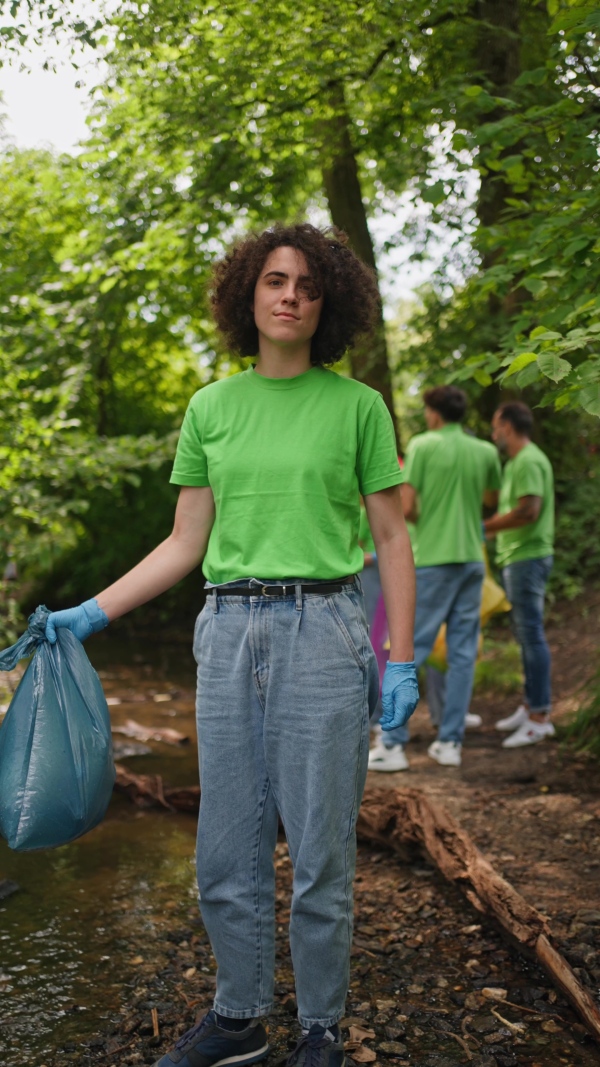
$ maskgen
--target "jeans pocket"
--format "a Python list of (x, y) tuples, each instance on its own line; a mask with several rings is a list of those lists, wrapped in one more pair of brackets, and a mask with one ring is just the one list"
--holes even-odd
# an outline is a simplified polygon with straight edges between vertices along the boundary
[(325, 598), (326, 603), (340, 632), (344, 639), (357, 665), (364, 672), (367, 666), (366, 657), (368, 642), (365, 626), (361, 623), (358, 612), (350, 596), (342, 592)]
[(205, 622), (208, 615), (208, 605), (205, 605), (197, 617), (194, 629), (192, 649), (197, 664), (199, 661), (199, 657), (201, 637), (201, 632), (204, 627), (203, 625)]

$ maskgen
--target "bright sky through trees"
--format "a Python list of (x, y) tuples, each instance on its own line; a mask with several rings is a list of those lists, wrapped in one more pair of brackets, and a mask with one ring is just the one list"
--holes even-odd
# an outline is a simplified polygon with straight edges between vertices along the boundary
[[(56, 45), (51, 51), (56, 70), (44, 70), (43, 66), (48, 57), (46, 50), (32, 45), (23, 58), (30, 69), (20, 69), (18, 65), (0, 67), (0, 128), (5, 138), (20, 148), (49, 148), (59, 152), (76, 153), (80, 142), (89, 132), (86, 121), (92, 102), (91, 89), (102, 80), (104, 68), (90, 49), (77, 70), (70, 63), (68, 47)], [(431, 275), (431, 265), (407, 263), (409, 248), (379, 254), (381, 285), (387, 304), (386, 317), (395, 314), (397, 302), (405, 299)], [(380, 246), (401, 227), (405, 220), (404, 211), (401, 217), (393, 213), (384, 214), (372, 223), (373, 236)], [(313, 220), (319, 225), (328, 220), (320, 215)]]

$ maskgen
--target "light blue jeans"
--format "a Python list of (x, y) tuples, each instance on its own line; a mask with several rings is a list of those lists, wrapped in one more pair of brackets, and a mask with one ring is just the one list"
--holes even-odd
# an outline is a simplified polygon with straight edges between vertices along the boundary
[(201, 913), (218, 964), (215, 1010), (233, 1019), (267, 1015), (273, 1003), (275, 939), (274, 908), (275, 884), (273, 854), (281, 815), (294, 869), (290, 938), (300, 1022), (307, 1029), (315, 1022), (328, 1027), (343, 1017), (349, 978), (356, 845), (355, 824), (366, 778), (370, 714), (378, 698), (377, 666), (367, 633), (362, 594), (358, 583), (335, 595), (297, 594), (282, 599), (221, 597), (212, 589), (196, 624), (193, 647), (198, 667), (197, 714), (201, 791), (197, 846), (197, 872)]
[[(419, 668), (429, 656), (441, 625), (446, 622), (448, 670), (445, 676), (445, 697), (439, 736), (440, 741), (462, 742), (465, 726), (465, 718), (471, 698), (480, 627), (481, 592), (485, 569), (482, 562), (458, 563), (416, 568), (417, 587), (415, 629), (415, 662)], [(405, 726), (382, 732), (383, 744), (387, 747), (407, 743), (410, 730)]]
[(535, 713), (551, 711), (551, 657), (544, 630), (544, 607), (546, 586), (553, 564), (553, 556), (510, 563), (504, 567), (502, 573), (503, 584), (512, 606), (511, 623), (520, 646), (525, 679), (525, 695), (529, 710)]

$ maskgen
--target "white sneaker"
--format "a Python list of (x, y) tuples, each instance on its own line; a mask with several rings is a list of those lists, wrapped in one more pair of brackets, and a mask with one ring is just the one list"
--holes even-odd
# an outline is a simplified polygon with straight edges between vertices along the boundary
[(457, 742), (435, 740), (429, 747), (427, 751), (429, 756), (440, 764), (446, 766), (455, 766), (457, 767), (461, 765), (461, 744)]
[(551, 721), (538, 722), (529, 718), (512, 734), (502, 742), (502, 748), (515, 748), (535, 744), (548, 737), (552, 737), (555, 733), (555, 729)]
[(481, 727), (483, 725), (483, 721), (480, 715), (471, 713), (467, 713), (465, 717), (465, 728), (469, 729)]
[(387, 748), (379, 741), (369, 753), (368, 767), (370, 771), (391, 772), (405, 771), (409, 769), (409, 763), (404, 751), (404, 746), (396, 744), (391, 748)]
[(527, 708), (521, 704), (514, 713), (507, 717), (496, 722), (495, 728), (502, 732), (510, 732), (516, 730), (525, 723), (529, 721), (529, 716)]

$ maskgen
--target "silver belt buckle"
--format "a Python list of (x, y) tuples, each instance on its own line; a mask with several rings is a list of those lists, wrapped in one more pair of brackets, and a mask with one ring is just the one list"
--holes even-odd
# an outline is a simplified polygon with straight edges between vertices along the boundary
[[(269, 587), (268, 587), (264, 584), (261, 588), (261, 594), (266, 597), (270, 597), (278, 595), (276, 593), (270, 593), (267, 591)], [(269, 588), (272, 588), (278, 590), (282, 590), (282, 595), (285, 595), (287, 587), (285, 586), (273, 586)]]

